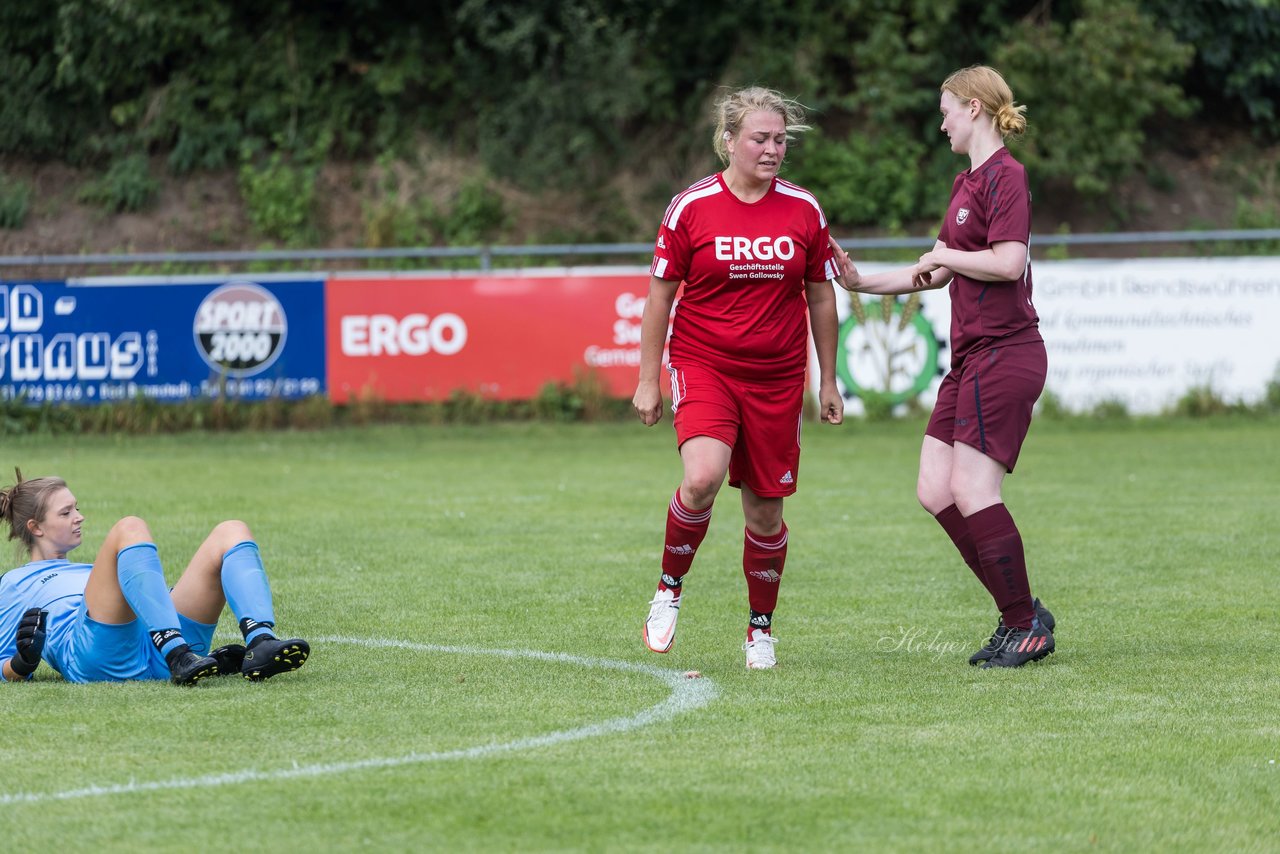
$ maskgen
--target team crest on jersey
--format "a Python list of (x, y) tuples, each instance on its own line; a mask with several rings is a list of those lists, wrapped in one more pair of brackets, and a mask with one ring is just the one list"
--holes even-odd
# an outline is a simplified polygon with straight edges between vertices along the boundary
[(957, 225), (962, 225), (967, 219), (970, 212), (968, 208), (958, 208), (956, 216), (956, 221)]
[(666, 249), (665, 242), (661, 234), (657, 239), (657, 245), (656, 243), (658, 249)]

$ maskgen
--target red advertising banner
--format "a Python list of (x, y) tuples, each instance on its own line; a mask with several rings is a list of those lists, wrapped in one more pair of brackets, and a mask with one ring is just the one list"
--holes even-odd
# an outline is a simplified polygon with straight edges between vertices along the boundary
[(428, 277), (424, 276), (336, 277), (326, 281), (327, 384), (331, 398), (338, 404), (366, 394), (391, 402), (438, 401), (459, 390), (495, 399), (532, 399), (547, 382), (571, 382), (584, 368), (596, 371), (612, 394), (627, 398), (633, 394), (638, 371), (640, 322), (650, 278), (646, 273), (584, 273)]

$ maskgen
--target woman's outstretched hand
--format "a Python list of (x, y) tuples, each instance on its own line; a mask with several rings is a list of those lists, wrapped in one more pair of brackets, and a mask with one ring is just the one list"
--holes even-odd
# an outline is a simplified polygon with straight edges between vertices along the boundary
[(862, 277), (848, 254), (838, 243), (835, 238), (829, 238), (835, 262), (841, 274), (834, 280), (844, 289), (850, 291), (856, 291)]

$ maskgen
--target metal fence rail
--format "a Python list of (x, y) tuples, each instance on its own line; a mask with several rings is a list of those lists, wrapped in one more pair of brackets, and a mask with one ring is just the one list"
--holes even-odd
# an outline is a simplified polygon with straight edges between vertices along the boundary
[[(110, 253), (53, 255), (0, 256), (0, 268), (76, 267), (102, 265), (135, 265), (216, 264), (345, 260), (446, 259), (476, 259), (481, 270), (491, 270), (497, 258), (559, 257), (590, 256), (599, 257), (646, 256), (652, 253), (653, 243), (603, 243), (591, 244), (504, 245), (460, 247), (410, 247), (371, 249), (351, 248), (325, 249), (188, 252)], [(1134, 245), (1234, 241), (1246, 242), (1280, 240), (1280, 228), (1274, 229), (1226, 229), (1214, 230), (1032, 235), (1032, 247), (1130, 244)], [(842, 248), (866, 250), (931, 247), (936, 239), (931, 236), (916, 237), (882, 237), (837, 239)]]

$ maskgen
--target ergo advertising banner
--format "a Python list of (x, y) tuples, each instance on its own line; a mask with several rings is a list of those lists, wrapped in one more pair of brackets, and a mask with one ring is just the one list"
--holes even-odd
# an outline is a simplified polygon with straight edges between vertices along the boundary
[(640, 319), (648, 289), (648, 274), (618, 275), (490, 275), (470, 277), (333, 277), (326, 284), (328, 389), (335, 403), (366, 396), (393, 402), (443, 400), (457, 389), (499, 400), (534, 398), (547, 382), (572, 382), (583, 369), (595, 370), (611, 394), (628, 398), (634, 391), (639, 362)]

